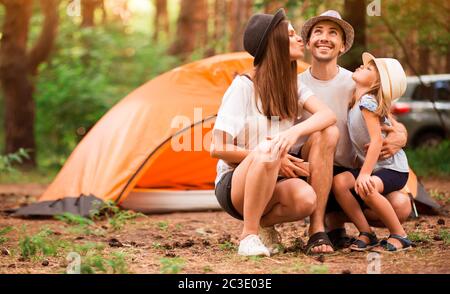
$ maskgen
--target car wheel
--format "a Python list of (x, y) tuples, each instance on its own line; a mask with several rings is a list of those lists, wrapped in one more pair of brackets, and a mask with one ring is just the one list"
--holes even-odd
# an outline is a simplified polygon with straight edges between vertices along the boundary
[(416, 141), (415, 147), (434, 147), (438, 145), (442, 142), (443, 138), (441, 134), (435, 133), (423, 133), (416, 138), (415, 143)]

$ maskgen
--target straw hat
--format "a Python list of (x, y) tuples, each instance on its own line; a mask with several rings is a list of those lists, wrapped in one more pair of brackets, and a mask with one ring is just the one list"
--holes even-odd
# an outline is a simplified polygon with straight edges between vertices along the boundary
[(261, 61), (264, 54), (266, 50), (267, 44), (267, 39), (269, 34), (276, 25), (286, 18), (285, 14), (284, 9), (280, 8), (274, 15), (268, 14), (256, 14), (251, 17), (245, 29), (243, 43), (244, 41), (244, 47), (247, 52), (254, 57), (254, 66), (258, 65)]
[(403, 95), (406, 89), (407, 83), (406, 79), (406, 75), (400, 63), (396, 59), (390, 58), (376, 58), (372, 55), (370, 53), (364, 52), (362, 56), (363, 64), (365, 65), (373, 60), (379, 72), (382, 91), (384, 98), (393, 100), (397, 99)]
[(302, 28), (301, 32), (301, 36), (306, 45), (307, 41), (308, 42), (310, 34), (311, 29), (319, 22), (328, 20), (334, 22), (340, 26), (344, 33), (344, 40), (345, 48), (344, 52), (339, 55), (342, 55), (348, 51), (352, 47), (354, 39), (354, 30), (352, 26), (347, 22), (342, 19), (341, 15), (337, 11), (333, 10), (327, 10), (319, 16), (314, 17), (306, 21)]

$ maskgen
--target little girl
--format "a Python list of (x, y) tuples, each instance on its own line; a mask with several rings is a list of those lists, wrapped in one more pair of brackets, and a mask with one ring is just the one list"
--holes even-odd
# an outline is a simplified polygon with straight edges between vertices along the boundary
[[(406, 78), (403, 68), (397, 60), (389, 58), (376, 58), (368, 53), (362, 53), (363, 65), (354, 72), (352, 77), (356, 84), (356, 88), (348, 115), (348, 127), (351, 139), (359, 161), (364, 163), (361, 168), (342, 173), (336, 176), (333, 183), (333, 191), (338, 202), (344, 211), (360, 232), (358, 239), (349, 247), (353, 250), (362, 251), (375, 247), (379, 244), (377, 237), (371, 229), (361, 207), (365, 205), (374, 211), (390, 232), (389, 238), (380, 243), (382, 250), (391, 251), (401, 251), (411, 247), (411, 242), (408, 238), (391, 204), (384, 196), (394, 191), (400, 190), (407, 184), (409, 169), (406, 155), (402, 149), (390, 158), (378, 161), (385, 134), (381, 130), (381, 124), (391, 125), (388, 117), (392, 101), (400, 97), (406, 89)], [(359, 196), (352, 194), (353, 189)], [(365, 147), (369, 143), (367, 154)]]

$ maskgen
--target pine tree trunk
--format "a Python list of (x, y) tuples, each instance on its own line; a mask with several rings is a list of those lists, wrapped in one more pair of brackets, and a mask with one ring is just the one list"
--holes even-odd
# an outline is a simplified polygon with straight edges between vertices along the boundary
[(446, 57), (446, 71), (444, 72), (449, 73), (450, 73), (450, 51), (448, 47), (447, 49), (448, 51)]
[(196, 49), (204, 48), (207, 40), (207, 0), (182, 0), (181, 3), (180, 14), (178, 19), (176, 39), (169, 52), (174, 55), (178, 55), (185, 58)]
[(164, 32), (166, 36), (169, 34), (169, 24), (167, 6), (167, 0), (156, 0), (155, 7), (156, 5), (156, 12), (154, 26), (154, 33), (153, 38), (156, 42), (158, 40), (160, 36), (159, 35), (160, 31)]
[(41, 33), (33, 48), (27, 55), (27, 46), (29, 26), (33, 5), (33, 0), (0, 0), (5, 7), (5, 16), (0, 44), (0, 81), (5, 99), (5, 118), (4, 122), (5, 132), (5, 153), (13, 153), (22, 148), (29, 149), (30, 159), (23, 164), (30, 167), (35, 166), (36, 145), (34, 135), (35, 104), (33, 98), (34, 85), (30, 76), (36, 74), (38, 65), (44, 61), (48, 56), (52, 46), (56, 32), (58, 5), (58, 0), (40, 0), (41, 7), (45, 16)]
[(82, 20), (81, 27), (93, 27), (95, 24), (94, 18), (95, 16), (95, 10), (102, 4), (102, 0), (81, 0), (81, 10)]
[(234, 0), (231, 4), (231, 9), (230, 30), (231, 34), (230, 43), (230, 51), (244, 51), (243, 44), (243, 33), (247, 22), (250, 16), (251, 16), (253, 1), (249, 0)]
[(367, 50), (366, 35), (366, 0), (345, 0), (344, 9), (345, 14), (344, 14), (343, 18), (349, 23), (353, 26), (355, 33), (354, 42), (351, 50), (344, 55), (342, 65), (349, 70), (353, 71), (360, 66), (361, 62), (361, 56), (363, 52)]
[(272, 14), (273, 14), (280, 8), (284, 8), (286, 5), (288, 1), (286, 0), (269, 0), (271, 1), (267, 1), (264, 8), (265, 13)]
[[(5, 119), (4, 123), (5, 131), (5, 150), (6, 154), (15, 152), (20, 148), (26, 148), (35, 151), (34, 128), (35, 105), (32, 98), (33, 88), (28, 76), (28, 67), (26, 59), (26, 45), (28, 37), (29, 23), (31, 17), (33, 0), (24, 0), (16, 1), (12, 0), (10, 1), (1, 1), (5, 6), (6, 13), (2, 30), (3, 34), (0, 47), (0, 77), (5, 99)], [(34, 158), (29, 164), (33, 165), (35, 162)]]
[(422, 46), (420, 47), (419, 48), (419, 65), (418, 69), (420, 74), (423, 75), (424, 75), (428, 74), (429, 70), (430, 60), (430, 50), (428, 47)]

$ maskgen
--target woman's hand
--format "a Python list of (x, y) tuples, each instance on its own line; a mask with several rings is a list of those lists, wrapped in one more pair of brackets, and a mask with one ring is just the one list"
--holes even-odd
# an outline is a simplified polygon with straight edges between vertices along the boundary
[(280, 174), (281, 175), (288, 178), (296, 178), (300, 176), (303, 176), (308, 177), (309, 175), (309, 163), (300, 158), (298, 158), (289, 154), (288, 154), (284, 157), (283, 157), (281, 161)]
[(277, 157), (275, 158), (283, 158), (287, 156), (287, 154), (292, 147), (296, 142), (299, 136), (300, 135), (294, 133), (292, 128), (288, 129), (288, 130), (281, 132), (277, 135), (273, 137), (269, 137), (270, 140), (272, 144), (271, 148), (272, 154), (273, 155)]
[(366, 196), (374, 191), (376, 186), (372, 179), (370, 174), (361, 174), (360, 172), (360, 174), (356, 180), (355, 185), (355, 190), (357, 194), (363, 197), (367, 197)]

